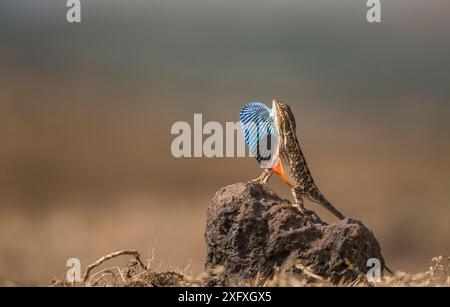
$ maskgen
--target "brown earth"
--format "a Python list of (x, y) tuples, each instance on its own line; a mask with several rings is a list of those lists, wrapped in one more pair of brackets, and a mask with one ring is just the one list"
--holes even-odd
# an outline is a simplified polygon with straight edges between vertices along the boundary
[(255, 279), (258, 275), (263, 278), (272, 276), (276, 267), (285, 266), (287, 259), (296, 265), (286, 267), (290, 270), (299, 264), (310, 269), (312, 273), (332, 282), (353, 281), (368, 271), (367, 261), (371, 258), (378, 258), (383, 269), (384, 261), (379, 244), (372, 232), (359, 221), (349, 218), (330, 224), (323, 222), (314, 211), (306, 210), (304, 215), (287, 200), (281, 198), (266, 186), (249, 182), (230, 185), (219, 190), (209, 204), (205, 234), (207, 249), (206, 267), (210, 269), (219, 266), (223, 266), (223, 272), (208, 281), (208, 285), (235, 285)]

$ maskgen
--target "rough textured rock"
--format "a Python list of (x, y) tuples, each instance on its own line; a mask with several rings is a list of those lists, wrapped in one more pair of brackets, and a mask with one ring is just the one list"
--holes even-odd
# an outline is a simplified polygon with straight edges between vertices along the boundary
[(358, 277), (358, 271), (365, 273), (369, 269), (366, 265), (369, 258), (378, 258), (384, 268), (384, 263), (379, 244), (373, 234), (360, 222), (350, 218), (331, 224), (324, 223), (313, 211), (308, 210), (304, 216), (287, 200), (282, 199), (268, 188), (251, 182), (230, 185), (219, 190), (209, 204), (205, 236), (207, 247), (206, 269), (222, 266), (224, 271), (208, 281), (208, 285), (232, 285), (247, 280), (253, 279), (256, 275), (270, 277), (274, 271), (274, 267), (286, 266), (287, 260), (294, 260), (311, 269), (315, 274), (330, 279), (333, 283), (342, 280), (352, 280)]

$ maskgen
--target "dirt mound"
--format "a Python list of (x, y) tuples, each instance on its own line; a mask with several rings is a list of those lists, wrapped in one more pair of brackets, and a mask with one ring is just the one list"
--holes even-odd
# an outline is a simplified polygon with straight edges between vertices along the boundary
[(349, 218), (330, 224), (323, 222), (313, 211), (307, 210), (304, 216), (288, 201), (281, 198), (267, 187), (252, 183), (237, 183), (220, 189), (209, 203), (205, 236), (207, 247), (206, 268), (223, 267), (222, 273), (208, 280), (207, 285), (235, 285), (259, 277), (267, 278), (272, 276), (277, 266), (291, 271), (300, 266), (323, 278), (327, 279), (334, 283), (355, 280), (368, 271), (367, 260), (371, 258), (377, 258), (384, 269), (384, 262), (379, 243), (371, 232), (359, 221)]

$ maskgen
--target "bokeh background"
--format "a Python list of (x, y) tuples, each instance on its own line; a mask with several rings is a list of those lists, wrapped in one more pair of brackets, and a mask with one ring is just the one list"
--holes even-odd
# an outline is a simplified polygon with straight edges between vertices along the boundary
[[(67, 258), (78, 257), (83, 268), (103, 255), (119, 249), (138, 249), (146, 259), (154, 252), (154, 268), (184, 267), (190, 263), (192, 272), (202, 271), (205, 249), (203, 234), (208, 201), (221, 186), (258, 177), (260, 170), (252, 158), (218, 158), (174, 159), (170, 153), (172, 123), (180, 120), (193, 123), (193, 113), (202, 113), (205, 121), (237, 121), (240, 107), (250, 101), (270, 102), (276, 97), (290, 104), (296, 116), (299, 137), (317, 183), (330, 200), (347, 215), (361, 220), (372, 229), (381, 243), (384, 255), (391, 268), (412, 272), (425, 270), (431, 256), (450, 253), (450, 21), (448, 0), (400, 0), (382, 1), (382, 24), (369, 24), (366, 20), (366, 1), (226, 0), (82, 1), (82, 24), (67, 24), (65, 0), (1, 0), (0, 10), (0, 280), (29, 285), (45, 285), (53, 277), (65, 277)], [(270, 184), (277, 193), (289, 198), (289, 189), (275, 177)], [(334, 219), (316, 205), (307, 203), (329, 221)]]

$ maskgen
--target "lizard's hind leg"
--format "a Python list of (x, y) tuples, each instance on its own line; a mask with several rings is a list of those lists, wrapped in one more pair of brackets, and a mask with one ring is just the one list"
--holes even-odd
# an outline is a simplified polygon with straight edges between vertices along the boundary
[(257, 183), (264, 185), (267, 184), (267, 183), (269, 179), (273, 173), (273, 169), (271, 168), (266, 168), (261, 175), (257, 178), (252, 180), (252, 182)]
[(305, 211), (303, 199), (302, 192), (300, 189), (292, 188), (291, 191), (292, 194), (295, 202), (293, 206), (297, 208), (303, 216), (305, 213)]

